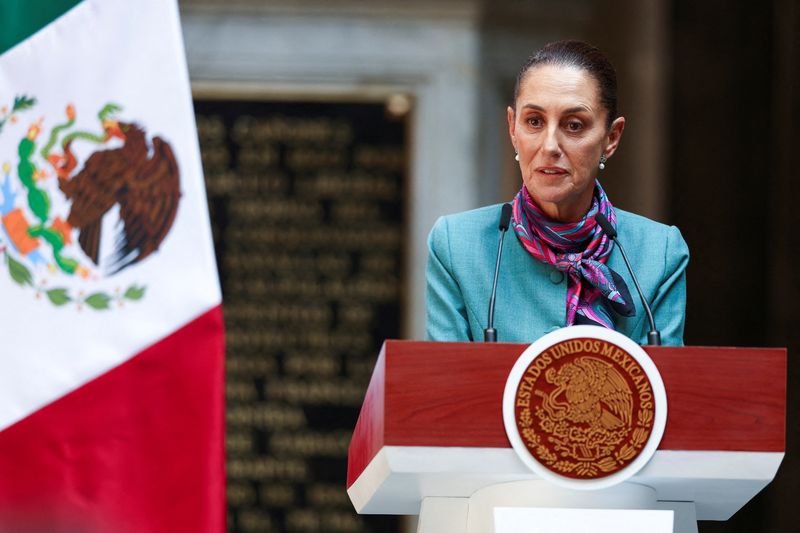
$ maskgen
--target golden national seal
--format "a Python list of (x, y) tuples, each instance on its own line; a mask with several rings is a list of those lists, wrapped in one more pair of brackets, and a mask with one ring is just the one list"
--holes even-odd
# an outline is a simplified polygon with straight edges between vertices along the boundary
[(634, 357), (613, 343), (598, 339), (580, 338), (567, 340), (553, 345), (533, 359), (524, 372), (517, 388), (514, 403), (515, 422), (523, 443), (537, 462), (558, 475), (581, 480), (603, 478), (623, 469), (640, 454), (653, 429), (655, 408), (653, 389), (645, 371)]

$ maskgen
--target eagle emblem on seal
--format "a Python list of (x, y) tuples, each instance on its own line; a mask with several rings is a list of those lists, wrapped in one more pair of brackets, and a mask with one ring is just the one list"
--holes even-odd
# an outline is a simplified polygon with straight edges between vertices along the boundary
[[(593, 357), (585, 356), (565, 365), (557, 370), (550, 368), (545, 375), (546, 382), (557, 386), (548, 395), (538, 391), (542, 397), (542, 408), (549, 419), (555, 422), (566, 421), (571, 423), (584, 425), (589, 432), (596, 433), (608, 432), (630, 425), (633, 407), (632, 392), (622, 376), (611, 364)], [(586, 446), (581, 446), (581, 456), (592, 459), (594, 455)]]

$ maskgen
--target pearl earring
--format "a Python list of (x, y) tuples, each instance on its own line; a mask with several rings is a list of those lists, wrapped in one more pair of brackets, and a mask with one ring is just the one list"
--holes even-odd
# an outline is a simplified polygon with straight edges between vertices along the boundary
[(515, 152), (515, 160), (518, 161), (519, 161), (519, 156), (518, 152)]
[(607, 158), (605, 155), (601, 155), (599, 164), (599, 168), (600, 170), (604, 170), (605, 168), (605, 163), (607, 162)]

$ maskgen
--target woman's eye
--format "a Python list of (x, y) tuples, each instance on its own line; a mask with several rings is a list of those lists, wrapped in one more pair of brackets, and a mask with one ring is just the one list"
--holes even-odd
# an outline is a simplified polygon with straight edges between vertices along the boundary
[(581, 122), (575, 121), (571, 121), (567, 123), (567, 129), (571, 132), (577, 132), (583, 129), (583, 125)]
[(530, 126), (537, 128), (541, 126), (542, 122), (540, 118), (538, 117), (529, 117), (527, 121)]

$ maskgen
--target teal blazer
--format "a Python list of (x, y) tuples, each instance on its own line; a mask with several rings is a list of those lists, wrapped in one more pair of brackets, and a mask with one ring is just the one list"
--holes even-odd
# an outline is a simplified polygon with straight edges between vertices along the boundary
[[(439, 341), (482, 341), (488, 317), (488, 308), (500, 233), (498, 229), (501, 205), (495, 205), (439, 218), (428, 237), (429, 253), (426, 276), (427, 338)], [(623, 245), (651, 308), (664, 345), (682, 345), (685, 319), (685, 271), (689, 258), (688, 248), (678, 229), (616, 208), (618, 240)], [(499, 342), (531, 343), (543, 335), (566, 325), (566, 276), (553, 267), (534, 259), (523, 247), (512, 227), (506, 234), (498, 281), (494, 323)], [(632, 280), (616, 245), (606, 264), (624, 278), (631, 291), (637, 312), (631, 317), (616, 316), (616, 329), (640, 344), (645, 344), (649, 325)]]

